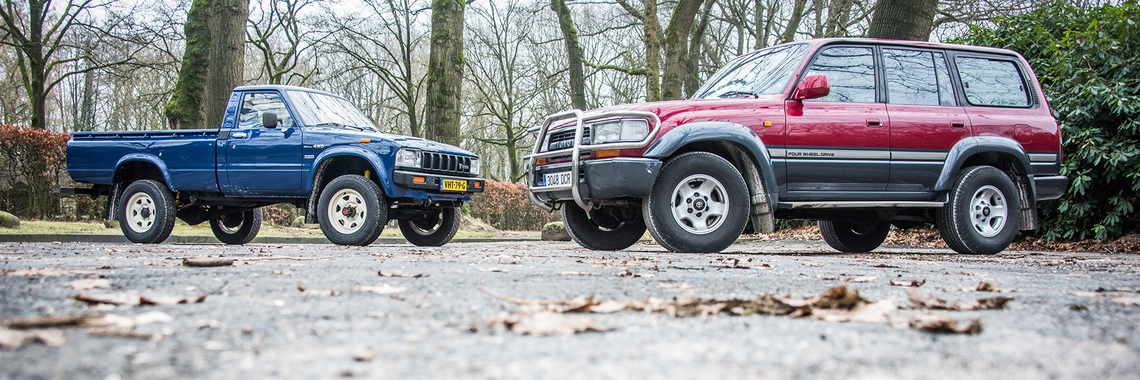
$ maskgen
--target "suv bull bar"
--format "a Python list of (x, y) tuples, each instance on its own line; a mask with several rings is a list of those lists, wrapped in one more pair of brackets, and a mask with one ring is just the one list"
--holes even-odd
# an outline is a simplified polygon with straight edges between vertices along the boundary
[[(531, 154), (523, 158), (526, 164), (524, 173), (531, 201), (547, 212), (554, 210), (555, 202), (546, 202), (539, 199), (534, 193), (570, 190), (575, 202), (585, 210), (590, 210), (594, 202), (583, 199), (579, 186), (581, 153), (599, 150), (640, 148), (649, 144), (659, 134), (660, 120), (656, 114), (650, 112), (634, 111), (612, 111), (585, 116), (583, 111), (575, 109), (550, 115), (544, 121), (541, 127), (533, 127), (528, 132), (537, 133), (537, 139)], [(641, 141), (597, 144), (581, 144), (586, 123), (591, 121), (624, 117), (644, 118), (649, 119), (650, 127), (649, 133)], [(538, 159), (555, 157), (564, 155), (569, 152), (571, 160), (571, 183), (563, 185), (534, 187), (530, 177)], [(543, 152), (550, 128), (555, 122), (564, 120), (574, 118), (574, 138), (571, 148)]]

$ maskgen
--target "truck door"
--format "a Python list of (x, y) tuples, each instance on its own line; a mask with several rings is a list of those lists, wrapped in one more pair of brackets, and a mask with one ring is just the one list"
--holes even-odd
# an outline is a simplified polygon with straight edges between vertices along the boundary
[(828, 196), (835, 197), (834, 191), (857, 192), (880, 192), (885, 190), (889, 172), (889, 128), (885, 104), (877, 102), (876, 82), (876, 66), (872, 46), (837, 46), (824, 48), (800, 77), (817, 74), (827, 75), (831, 93), (824, 98), (787, 102), (787, 123), (786, 158), (788, 200), (807, 199), (819, 199), (812, 192), (832, 192)]
[(888, 191), (913, 192), (930, 191), (940, 175), (949, 151), (956, 143), (970, 135), (970, 123), (963, 107), (957, 104), (943, 52), (890, 48), (883, 48), (882, 53), (886, 80), (887, 108), (891, 125), (891, 165)]
[[(219, 172), (219, 178), (225, 178), (222, 189), (225, 194), (238, 196), (291, 195), (302, 193), (302, 135), (280, 94), (271, 91), (244, 93), (234, 126), (230, 131), (225, 150), (224, 176)], [(263, 126), (261, 116), (266, 113), (275, 113), (280, 121), (278, 126), (269, 129)]]

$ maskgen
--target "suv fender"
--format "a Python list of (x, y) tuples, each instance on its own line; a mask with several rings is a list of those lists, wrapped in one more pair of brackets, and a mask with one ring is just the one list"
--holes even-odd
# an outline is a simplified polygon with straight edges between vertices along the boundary
[(980, 154), (991, 153), (999, 153), (1013, 158), (1010, 167), (997, 167), (1001, 171), (1017, 170), (1011, 177), (1019, 191), (1022, 214), (1020, 225), (1021, 230), (1035, 230), (1038, 222), (1036, 208), (1036, 191), (1034, 183), (1029, 176), (1033, 173), (1028, 155), (1024, 151), (1021, 145), (1014, 140), (1006, 137), (996, 136), (973, 136), (962, 140), (955, 144), (948, 153), (944, 166), (932, 190), (942, 192), (950, 190), (959, 173), (970, 160)]
[(361, 159), (371, 166), (372, 176), (376, 176), (381, 189), (386, 194), (392, 194), (395, 186), (390, 179), (381, 177), (384, 168), (383, 161), (375, 152), (356, 145), (333, 146), (321, 152), (313, 161), (313, 171), (309, 181), (306, 185), (310, 194), (307, 201), (306, 222), (316, 222), (317, 206), (323, 186), (322, 182), (327, 183), (333, 179), (322, 180), (326, 175), (326, 169), (330, 160), (343, 157)]
[(778, 187), (771, 159), (765, 145), (754, 131), (741, 124), (726, 122), (694, 122), (678, 126), (665, 133), (648, 146), (643, 156), (664, 160), (674, 155), (687, 146), (700, 142), (717, 143), (729, 143), (742, 149), (741, 154), (745, 157), (738, 157), (730, 152), (712, 152), (724, 155), (728, 153), (725, 158), (737, 166), (749, 187), (752, 221), (757, 232), (771, 232), (774, 228), (774, 208), (778, 201)]

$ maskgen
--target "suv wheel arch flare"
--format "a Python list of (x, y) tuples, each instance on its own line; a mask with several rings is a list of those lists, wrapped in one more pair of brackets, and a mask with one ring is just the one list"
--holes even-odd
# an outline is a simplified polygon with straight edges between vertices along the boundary
[[(774, 210), (778, 200), (778, 186), (770, 155), (766, 146), (756, 133), (744, 125), (726, 122), (693, 122), (676, 127), (663, 134), (647, 147), (643, 157), (660, 159), (664, 162), (687, 146), (697, 143), (708, 142), (727, 142), (741, 148), (741, 154), (752, 162), (736, 164), (751, 164), (750, 167), (738, 168), (748, 187), (753, 208), (751, 213), (755, 223), (761, 227), (774, 225)], [(736, 157), (723, 157), (731, 161)], [(765, 202), (768, 206), (764, 207)]]
[(1014, 183), (1019, 195), (1021, 213), (1019, 214), (1020, 230), (1035, 230), (1038, 224), (1036, 208), (1036, 193), (1032, 180), (1029, 176), (1033, 171), (1028, 156), (1024, 151), (1019, 143), (1009, 138), (996, 136), (975, 136), (963, 139), (952, 147), (947, 157), (946, 162), (932, 190), (942, 192), (949, 192), (958, 179), (959, 174), (973, 165), (987, 165), (1000, 168), (996, 162), (968, 162), (979, 154), (995, 153), (1010, 157), (1013, 166), (1007, 170), (1016, 170), (1017, 173), (1006, 173)]

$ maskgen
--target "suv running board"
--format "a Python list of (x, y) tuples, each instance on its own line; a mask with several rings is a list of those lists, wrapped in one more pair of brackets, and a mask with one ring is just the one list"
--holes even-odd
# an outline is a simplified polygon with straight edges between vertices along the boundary
[(945, 202), (927, 201), (900, 201), (890, 202), (868, 201), (839, 201), (837, 202), (779, 202), (777, 206), (781, 209), (818, 209), (841, 208), (941, 208)]

